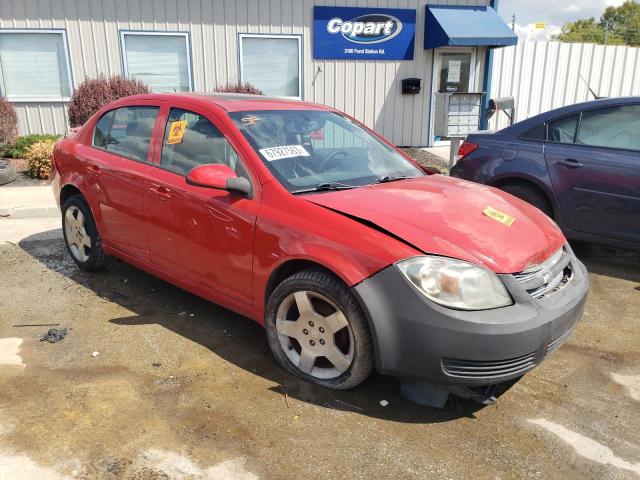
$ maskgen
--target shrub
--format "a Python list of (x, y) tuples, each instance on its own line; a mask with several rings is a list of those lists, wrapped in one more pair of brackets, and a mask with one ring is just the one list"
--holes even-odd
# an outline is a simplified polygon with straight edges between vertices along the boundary
[(48, 179), (51, 173), (51, 163), (55, 141), (53, 140), (44, 140), (35, 143), (28, 147), (25, 157), (27, 159), (28, 175), (35, 178)]
[(244, 94), (261, 95), (265, 94), (259, 89), (247, 83), (243, 84), (239, 83), (230, 83), (219, 87), (214, 91), (224, 93), (237, 93)]
[(12, 145), (16, 139), (18, 134), (17, 123), (17, 115), (14, 108), (4, 97), (0, 97), (0, 149), (3, 150)]
[(35, 143), (47, 140), (51, 140), (55, 142), (60, 137), (59, 135), (45, 134), (28, 134), (30, 135), (20, 136), (4, 153), (6, 157), (15, 158), (24, 158), (29, 147)]
[(96, 112), (106, 104), (116, 99), (132, 95), (150, 93), (150, 87), (137, 80), (127, 79), (121, 76), (114, 76), (110, 78), (106, 78), (102, 75), (95, 79), (86, 79), (75, 91), (70, 101), (68, 110), (69, 122), (72, 127), (78, 127), (82, 125)]

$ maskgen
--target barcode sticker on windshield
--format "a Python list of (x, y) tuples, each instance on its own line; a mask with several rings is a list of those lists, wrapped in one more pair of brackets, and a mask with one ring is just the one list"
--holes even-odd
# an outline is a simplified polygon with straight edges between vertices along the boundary
[(271, 161), (302, 156), (309, 156), (308, 151), (301, 145), (287, 145), (289, 146), (284, 146), (265, 148), (259, 150), (259, 151), (267, 161)]

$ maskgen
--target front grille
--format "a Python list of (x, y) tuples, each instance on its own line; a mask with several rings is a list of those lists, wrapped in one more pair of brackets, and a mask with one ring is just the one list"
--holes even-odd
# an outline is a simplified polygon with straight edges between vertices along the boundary
[(516, 281), (535, 299), (542, 299), (549, 296), (563, 288), (571, 279), (573, 274), (570, 254), (563, 247), (543, 262), (513, 275)]
[(483, 361), (443, 358), (442, 363), (445, 373), (452, 376), (468, 378), (490, 378), (513, 374), (523, 374), (536, 365), (536, 352), (530, 354), (505, 360), (489, 361)]

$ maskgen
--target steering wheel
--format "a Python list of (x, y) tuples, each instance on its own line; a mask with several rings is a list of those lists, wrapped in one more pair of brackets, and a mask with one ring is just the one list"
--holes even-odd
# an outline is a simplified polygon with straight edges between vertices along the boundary
[(336, 159), (337, 156), (347, 157), (350, 153), (344, 150), (336, 150), (327, 155), (321, 162), (318, 167), (320, 172), (323, 172), (329, 169), (326, 168), (331, 161)]

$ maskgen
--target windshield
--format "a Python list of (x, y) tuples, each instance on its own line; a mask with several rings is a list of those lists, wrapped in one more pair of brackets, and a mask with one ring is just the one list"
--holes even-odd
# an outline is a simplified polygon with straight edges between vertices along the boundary
[(267, 110), (233, 112), (229, 115), (274, 175), (290, 192), (297, 193), (327, 189), (351, 188), (373, 183), (423, 175), (420, 170), (395, 150), (347, 118), (334, 112), (310, 110)]

